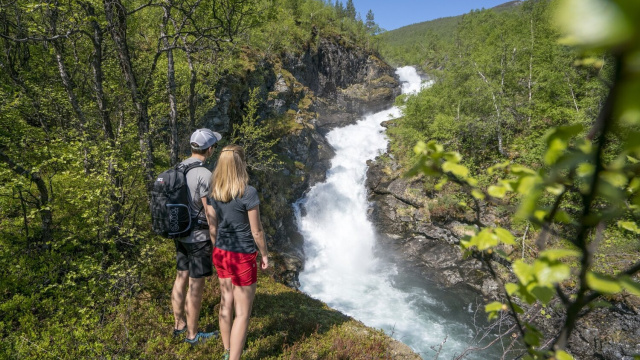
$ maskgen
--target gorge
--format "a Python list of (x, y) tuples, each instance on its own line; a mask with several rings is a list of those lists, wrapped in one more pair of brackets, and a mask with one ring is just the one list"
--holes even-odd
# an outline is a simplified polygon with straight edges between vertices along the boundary
[[(371, 327), (383, 329), (386, 333), (410, 346), (426, 360), (438, 353), (447, 359), (459, 354), (467, 347), (477, 346), (480, 338), (486, 343), (483, 314), (474, 317), (477, 307), (483, 303), (474, 292), (461, 288), (442, 289), (435, 283), (421, 276), (419, 271), (408, 264), (390, 247), (384, 247), (369, 217), (366, 182), (367, 161), (386, 150), (387, 140), (381, 122), (400, 117), (400, 108), (393, 108), (365, 116), (355, 124), (331, 130), (326, 136), (335, 153), (325, 182), (315, 184), (296, 205), (298, 225), (304, 238), (305, 266), (300, 275), (301, 290)], [(412, 66), (397, 70), (405, 94), (411, 95), (423, 87), (423, 81)], [(468, 359), (485, 359), (499, 354), (494, 350), (471, 354)]]

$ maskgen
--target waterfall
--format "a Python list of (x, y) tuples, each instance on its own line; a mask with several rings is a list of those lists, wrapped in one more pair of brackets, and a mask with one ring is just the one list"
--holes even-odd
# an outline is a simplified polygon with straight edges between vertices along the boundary
[[(305, 269), (300, 275), (301, 290), (315, 298), (371, 327), (382, 329), (388, 334), (410, 346), (425, 359), (432, 359), (436, 355), (431, 346), (437, 347), (446, 338), (446, 342), (440, 355), (443, 360), (466, 348), (474, 337), (473, 310), (476, 306), (474, 293), (454, 293), (439, 288), (421, 278), (417, 273), (380, 255), (376, 248), (376, 234), (373, 225), (367, 218), (368, 201), (365, 180), (368, 159), (372, 159), (386, 150), (388, 141), (380, 122), (400, 116), (400, 108), (393, 107), (387, 110), (366, 116), (355, 124), (332, 130), (327, 135), (328, 142), (334, 147), (336, 153), (324, 183), (316, 184), (296, 206), (298, 226), (305, 239)], [(411, 66), (396, 70), (403, 84), (402, 91), (408, 94), (415, 93), (428, 84), (422, 82), (420, 77)]]

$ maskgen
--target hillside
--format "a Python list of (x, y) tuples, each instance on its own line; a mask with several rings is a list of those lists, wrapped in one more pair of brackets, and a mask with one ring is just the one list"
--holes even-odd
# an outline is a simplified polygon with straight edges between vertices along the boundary
[[(455, 38), (458, 25), (464, 15), (457, 15), (459, 16), (446, 17), (409, 25), (390, 31), (385, 32), (377, 36), (380, 51), (385, 60), (395, 66), (416, 65), (420, 65), (425, 59), (432, 58), (439, 49), (428, 46), (434, 41), (452, 42)], [(516, 10), (522, 1), (517, 0), (506, 2), (489, 9), (496, 12), (511, 12)]]

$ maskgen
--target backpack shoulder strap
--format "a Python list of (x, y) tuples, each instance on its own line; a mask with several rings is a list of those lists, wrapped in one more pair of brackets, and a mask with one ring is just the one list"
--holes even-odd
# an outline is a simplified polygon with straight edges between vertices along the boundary
[(183, 172), (185, 176), (191, 170), (195, 168), (201, 167), (205, 167), (204, 166), (203, 162), (199, 161), (187, 165), (179, 164), (177, 168), (178, 170), (182, 169)]
[[(185, 177), (186, 178), (188, 172), (193, 169), (196, 168), (200, 167), (204, 167), (204, 166), (203, 162), (199, 161), (194, 162), (188, 165), (185, 165), (181, 163), (175, 168), (178, 170), (182, 170)], [(204, 203), (196, 215), (195, 218), (198, 218), (202, 212), (204, 208)], [(192, 200), (189, 196), (189, 202), (191, 203)]]

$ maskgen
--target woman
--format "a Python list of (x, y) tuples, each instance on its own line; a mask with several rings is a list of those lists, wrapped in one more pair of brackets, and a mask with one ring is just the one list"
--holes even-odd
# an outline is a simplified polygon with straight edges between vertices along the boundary
[[(207, 209), (210, 226), (211, 238), (214, 243), (213, 262), (218, 274), (220, 284), (221, 296), (219, 315), (220, 332), (226, 352), (223, 359), (239, 359), (245, 343), (249, 320), (256, 289), (257, 273), (256, 259), (258, 249), (261, 255), (261, 267), (264, 271), (269, 266), (267, 248), (259, 213), (259, 200), (257, 190), (248, 184), (248, 176), (243, 148), (237, 145), (228, 145), (222, 150), (216, 167), (212, 175), (211, 193), (207, 200)], [(234, 312), (235, 318), (232, 323)]]

